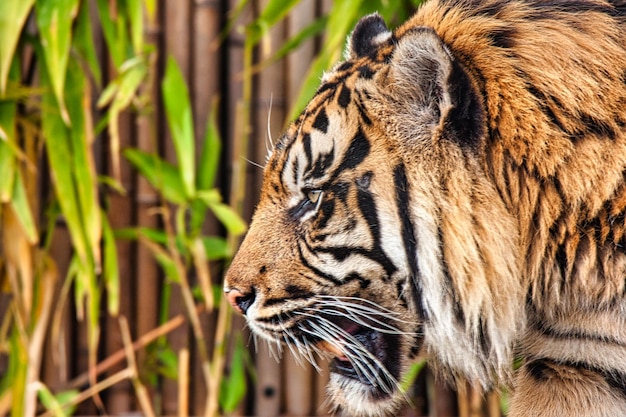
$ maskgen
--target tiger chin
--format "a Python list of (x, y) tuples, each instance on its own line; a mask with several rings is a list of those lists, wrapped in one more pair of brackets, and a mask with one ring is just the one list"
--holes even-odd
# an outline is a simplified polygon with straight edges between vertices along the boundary
[[(453, 381), (471, 380), (487, 389), (506, 384), (512, 390), (510, 416), (617, 416), (626, 414), (626, 10), (624, 1), (462, 0), (430, 0), (410, 20), (392, 32), (376, 13), (360, 20), (350, 37), (344, 60), (324, 75), (316, 94), (274, 147), (265, 168), (261, 196), (248, 233), (225, 277), (225, 293), (232, 306), (245, 315), (251, 331), (272, 344), (285, 345), (314, 364), (323, 356), (332, 360), (328, 397), (337, 414), (379, 417), (393, 414), (403, 402), (402, 376), (422, 353), (439, 373)], [(521, 366), (513, 372), (513, 358), (521, 358)]]

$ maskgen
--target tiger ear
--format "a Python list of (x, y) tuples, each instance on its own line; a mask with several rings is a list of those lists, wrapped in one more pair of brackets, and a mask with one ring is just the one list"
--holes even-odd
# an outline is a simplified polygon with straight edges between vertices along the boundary
[(483, 106), (478, 93), (465, 69), (453, 56), (432, 28), (420, 27), (405, 33), (398, 42), (391, 58), (388, 83), (388, 91), (403, 113), (414, 122), (419, 121), (423, 123), (436, 123), (443, 128), (448, 138), (467, 143), (473, 142), (483, 134), (484, 118)]
[(360, 19), (348, 40), (345, 57), (348, 60), (375, 54), (379, 46), (385, 43), (391, 38), (392, 32), (389, 31), (382, 17), (377, 12)]

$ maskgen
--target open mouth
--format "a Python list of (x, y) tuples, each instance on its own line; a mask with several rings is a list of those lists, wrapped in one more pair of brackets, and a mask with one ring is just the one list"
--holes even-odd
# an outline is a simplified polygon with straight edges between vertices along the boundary
[(331, 371), (344, 377), (352, 379), (371, 387), (381, 394), (391, 394), (399, 375), (399, 364), (397, 348), (397, 335), (381, 332), (372, 327), (356, 323), (346, 318), (333, 317), (332, 322), (340, 330), (337, 337), (330, 340), (325, 338), (316, 344), (319, 349), (332, 355)]

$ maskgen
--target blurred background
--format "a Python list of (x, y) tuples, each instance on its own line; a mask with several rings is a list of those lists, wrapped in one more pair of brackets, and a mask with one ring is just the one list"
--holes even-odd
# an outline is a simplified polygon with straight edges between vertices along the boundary
[[(407, 18), (418, 6), (418, 0), (269, 0), (2, 0), (0, 10), (0, 416), (133, 415), (327, 416), (324, 389), (329, 371), (317, 372), (283, 351), (280, 362), (263, 341), (255, 345), (241, 317), (232, 313), (221, 296), (222, 276), (244, 233), (258, 196), (268, 146), (313, 94), (323, 71), (341, 59), (347, 35), (361, 16), (378, 10), (392, 28)], [(406, 379), (408, 403), (401, 416), (500, 416), (507, 403), (495, 393), (484, 393), (469, 384), (459, 394), (420, 364)]]

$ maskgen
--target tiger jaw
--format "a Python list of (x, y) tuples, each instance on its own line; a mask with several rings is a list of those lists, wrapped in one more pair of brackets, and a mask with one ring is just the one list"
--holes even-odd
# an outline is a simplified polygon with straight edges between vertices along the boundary
[[(357, 415), (382, 415), (392, 410), (402, 397), (398, 382), (403, 370), (408, 366), (406, 358), (413, 356), (403, 347), (421, 344), (421, 330), (415, 328), (415, 321), (404, 313), (394, 312), (372, 301), (359, 298), (342, 296), (316, 295), (306, 302), (293, 304), (288, 310), (263, 309), (258, 306), (264, 303), (259, 299), (249, 308), (244, 311), (251, 331), (272, 344), (288, 345), (290, 351), (309, 361), (317, 368), (317, 357), (331, 359), (331, 376), (328, 388), (329, 393), (335, 392), (332, 403), (337, 408)], [(337, 388), (341, 388), (341, 398), (337, 397)], [(366, 405), (361, 411), (353, 409)], [(358, 405), (353, 401), (358, 398)], [(379, 410), (374, 414), (371, 410)]]
[(372, 391), (379, 391), (375, 397), (383, 397), (391, 394), (397, 384), (398, 374), (398, 358), (393, 354), (394, 346), (398, 346), (397, 335), (384, 334), (378, 331), (357, 324), (347, 319), (336, 320), (337, 325), (345, 331), (347, 340), (323, 340), (317, 344), (317, 348), (334, 356), (331, 365), (331, 372), (346, 378), (355, 380), (366, 386), (372, 387)]

